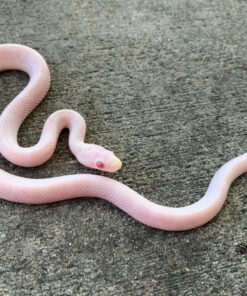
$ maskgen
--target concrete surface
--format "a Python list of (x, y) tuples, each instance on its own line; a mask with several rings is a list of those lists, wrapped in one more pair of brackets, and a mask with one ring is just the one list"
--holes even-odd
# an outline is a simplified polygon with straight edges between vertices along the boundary
[[(101, 144), (114, 150), (124, 162), (123, 170), (112, 177), (128, 185), (158, 203), (174, 206), (186, 205), (196, 201), (203, 195), (214, 172), (228, 160), (247, 151), (247, 2), (239, 0), (214, 1), (110, 0), (62, 1), (0, 0), (0, 43), (13, 42), (28, 45), (38, 50), (46, 59), (50, 67), (52, 76), (52, 87), (47, 97), (23, 124), (19, 134), (19, 142), (25, 146), (33, 144), (38, 140), (43, 122), (51, 112), (63, 108), (70, 108), (82, 112), (88, 124), (87, 141)], [(222, 211), (212, 222), (196, 230), (178, 233), (155, 230), (140, 224), (107, 202), (94, 199), (79, 199), (41, 206), (29, 206), (0, 201), (0, 296), (49, 295), (56, 296), (81, 295), (247, 295), (247, 212), (247, 175), (234, 182)], [(50, 161), (38, 168), (26, 169), (11, 164), (1, 157), (0, 162), (1, 168), (19, 175), (30, 177), (43, 177), (91, 171), (79, 165), (69, 151), (67, 144), (68, 133), (63, 131), (56, 152)], [(0, 75), (0, 110), (26, 85), (28, 78), (23, 73), (5, 72)]]

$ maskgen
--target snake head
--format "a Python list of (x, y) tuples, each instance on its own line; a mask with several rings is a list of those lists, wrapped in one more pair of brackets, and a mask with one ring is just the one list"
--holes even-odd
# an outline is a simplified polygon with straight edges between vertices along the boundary
[(115, 172), (122, 168), (122, 163), (119, 158), (117, 158), (113, 152), (106, 149), (100, 146), (93, 144), (86, 144), (84, 143), (82, 148), (76, 156), (79, 162), (85, 166), (91, 168), (109, 172)]

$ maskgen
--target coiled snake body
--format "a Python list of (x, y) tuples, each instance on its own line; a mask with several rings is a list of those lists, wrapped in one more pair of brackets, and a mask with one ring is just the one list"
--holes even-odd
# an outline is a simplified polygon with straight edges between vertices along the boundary
[[(198, 201), (188, 206), (176, 208), (159, 205), (152, 202), (123, 184), (110, 178), (89, 174), (82, 174), (62, 176), (44, 179), (23, 178), (0, 170), (0, 198), (14, 202), (32, 204), (41, 204), (79, 197), (98, 197), (109, 201), (137, 220), (147, 225), (158, 229), (175, 231), (192, 229), (202, 225), (212, 219), (220, 210), (225, 200), (232, 181), (242, 174), (247, 171), (247, 153), (231, 160), (225, 164), (217, 171), (212, 179), (205, 195)], [(88, 167), (113, 172), (121, 168), (121, 161), (111, 152), (98, 145), (84, 143), (84, 139), (86, 127), (83, 117), (79, 114), (71, 110), (61, 110), (54, 113), (45, 122), (39, 142), (34, 146), (27, 148), (23, 148), (18, 145), (17, 138), (18, 129), (30, 112), (36, 107), (46, 94), (50, 85), (50, 75), (48, 67), (42, 56), (34, 50), (26, 46), (14, 44), (2, 44), (0, 48), (0, 71), (11, 70), (18, 70), (26, 72), (30, 77), (29, 83), (19, 95), (5, 108), (0, 117), (0, 151), (3, 156), (15, 164), (28, 167), (40, 165), (49, 159), (54, 152), (59, 134), (64, 127), (70, 129), (69, 142), (70, 149), (80, 163)]]

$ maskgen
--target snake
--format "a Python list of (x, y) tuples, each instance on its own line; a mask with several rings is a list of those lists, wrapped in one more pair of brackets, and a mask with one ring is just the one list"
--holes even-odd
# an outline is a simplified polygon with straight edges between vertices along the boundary
[[(0, 198), (11, 202), (27, 204), (46, 204), (79, 197), (93, 197), (103, 199), (108, 201), (140, 222), (150, 227), (168, 231), (183, 231), (193, 229), (203, 225), (215, 217), (222, 208), (232, 182), (247, 171), (247, 152), (227, 162), (218, 169), (211, 180), (206, 192), (201, 199), (189, 205), (181, 207), (174, 207), (164, 206), (151, 201), (124, 184), (109, 177), (90, 173), (65, 175), (48, 178), (27, 178), (15, 175), (0, 169)], [(16, 44), (0, 44), (0, 72), (10, 70), (22, 71), (29, 75), (29, 81), (26, 86), (7, 106), (0, 115), (0, 153), (9, 161), (16, 165), (27, 167), (39, 166), (48, 160), (53, 155), (60, 133), (65, 128), (69, 130), (69, 146), (72, 153), (81, 164), (92, 169), (114, 173), (122, 168), (122, 162), (113, 152), (98, 145), (85, 142), (86, 126), (84, 118), (77, 112), (67, 109), (60, 110), (51, 114), (45, 122), (38, 143), (30, 147), (21, 147), (18, 143), (17, 137), (19, 129), (25, 119), (36, 107), (46, 95), (49, 89), (51, 80), (49, 68), (44, 58), (36, 50), (24, 45)]]

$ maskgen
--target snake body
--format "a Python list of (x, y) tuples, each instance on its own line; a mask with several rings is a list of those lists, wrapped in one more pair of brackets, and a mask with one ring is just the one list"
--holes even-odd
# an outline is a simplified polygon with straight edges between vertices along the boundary
[[(160, 205), (150, 201), (127, 186), (119, 182), (107, 177), (89, 174), (68, 175), (43, 179), (34, 179), (17, 176), (0, 169), (0, 198), (13, 202), (31, 204), (41, 204), (54, 202), (77, 197), (96, 197), (104, 199), (112, 203), (137, 220), (151, 227), (172, 231), (189, 230), (200, 226), (211, 220), (220, 210), (226, 198), (231, 183), (239, 176), (247, 171), (247, 153), (246, 153), (224, 164), (214, 175), (204, 196), (198, 201), (188, 206), (175, 208)], [(84, 143), (86, 127), (83, 117), (77, 112), (70, 110), (61, 110), (54, 113), (48, 118), (44, 125), (39, 142), (34, 146), (27, 148), (19, 147), (17, 140), (17, 133), (22, 123), (25, 119), (46, 95), (50, 85), (50, 73), (44, 58), (36, 51), (26, 46), (14, 44), (1, 44), (0, 49), (0, 71), (11, 70), (18, 70), (26, 72), (30, 78), (29, 83), (5, 109), (0, 116), (0, 152), (7, 159), (15, 164), (28, 167), (40, 165), (49, 159), (54, 152), (59, 134), (64, 127), (70, 129), (69, 145), (72, 152), (81, 163), (92, 168), (113, 172), (121, 168), (121, 161), (111, 152), (98, 145)]]

